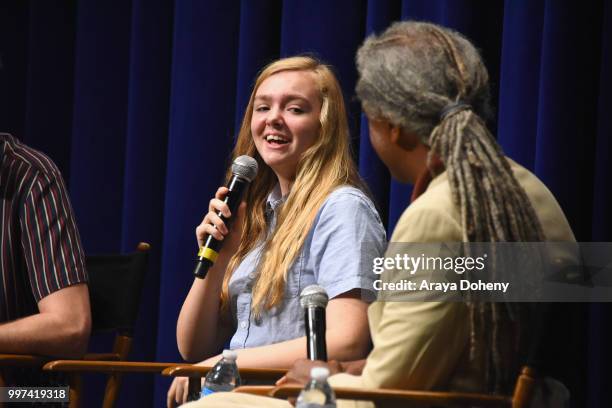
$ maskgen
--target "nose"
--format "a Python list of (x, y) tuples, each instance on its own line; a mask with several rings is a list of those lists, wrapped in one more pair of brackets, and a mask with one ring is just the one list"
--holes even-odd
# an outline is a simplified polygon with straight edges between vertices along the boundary
[(276, 128), (281, 127), (283, 122), (282, 117), (281, 110), (277, 107), (273, 107), (268, 110), (268, 113), (266, 117), (266, 125)]

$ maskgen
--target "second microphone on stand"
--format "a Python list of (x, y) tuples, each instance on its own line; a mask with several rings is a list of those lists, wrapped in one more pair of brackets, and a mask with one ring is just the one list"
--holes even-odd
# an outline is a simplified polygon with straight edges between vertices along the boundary
[(326, 318), (325, 311), (328, 301), (328, 295), (323, 287), (316, 285), (311, 285), (304, 288), (300, 295), (300, 303), (304, 310), (305, 315), (305, 328), (307, 340), (307, 355), (309, 360), (316, 360), (327, 361), (326, 336)]

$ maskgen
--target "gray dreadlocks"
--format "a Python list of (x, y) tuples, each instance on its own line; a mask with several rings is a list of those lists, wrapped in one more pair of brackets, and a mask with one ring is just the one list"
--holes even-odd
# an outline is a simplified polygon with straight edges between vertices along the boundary
[[(524, 190), (518, 183), (499, 145), (489, 131), (484, 120), (490, 116), (488, 74), (477, 50), (467, 39), (455, 31), (428, 23), (408, 21), (395, 23), (379, 36), (369, 36), (357, 53), (357, 65), (360, 76), (357, 86), (357, 94), (368, 117), (383, 118), (417, 136), (430, 147), (429, 160), (435, 155), (441, 160), (448, 175), (453, 202), (461, 214), (463, 242), (544, 241), (545, 236), (537, 216)], [(527, 328), (511, 323), (511, 317), (522, 317), (527, 313), (519, 307), (510, 308), (507, 304), (474, 302), (467, 298), (470, 317), (470, 355), (474, 355), (475, 344), (481, 341), (485, 343), (484, 354), (488, 387), (492, 390), (499, 391), (508, 389), (510, 376), (516, 368), (516, 358), (512, 355)]]

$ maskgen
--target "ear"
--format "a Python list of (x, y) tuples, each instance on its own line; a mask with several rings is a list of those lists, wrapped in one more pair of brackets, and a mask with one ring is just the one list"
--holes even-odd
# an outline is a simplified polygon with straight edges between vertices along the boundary
[(400, 144), (401, 142), (401, 136), (402, 132), (400, 127), (390, 123), (388, 124), (389, 128), (389, 133), (391, 142), (395, 144)]
[(407, 151), (412, 151), (418, 146), (422, 144), (419, 137), (413, 133), (409, 133), (400, 127), (394, 126), (390, 129), (391, 139), (394, 144), (398, 145), (398, 146)]

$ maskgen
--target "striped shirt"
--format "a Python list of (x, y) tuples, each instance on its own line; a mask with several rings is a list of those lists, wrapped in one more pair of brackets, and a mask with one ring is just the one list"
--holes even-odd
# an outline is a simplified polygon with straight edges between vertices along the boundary
[(84, 258), (79, 235), (65, 186), (59, 170), (47, 156), (26, 146), (8, 134), (0, 133), (0, 322), (10, 321), (22, 317), (38, 313), (37, 302), (55, 291), (87, 280)]

